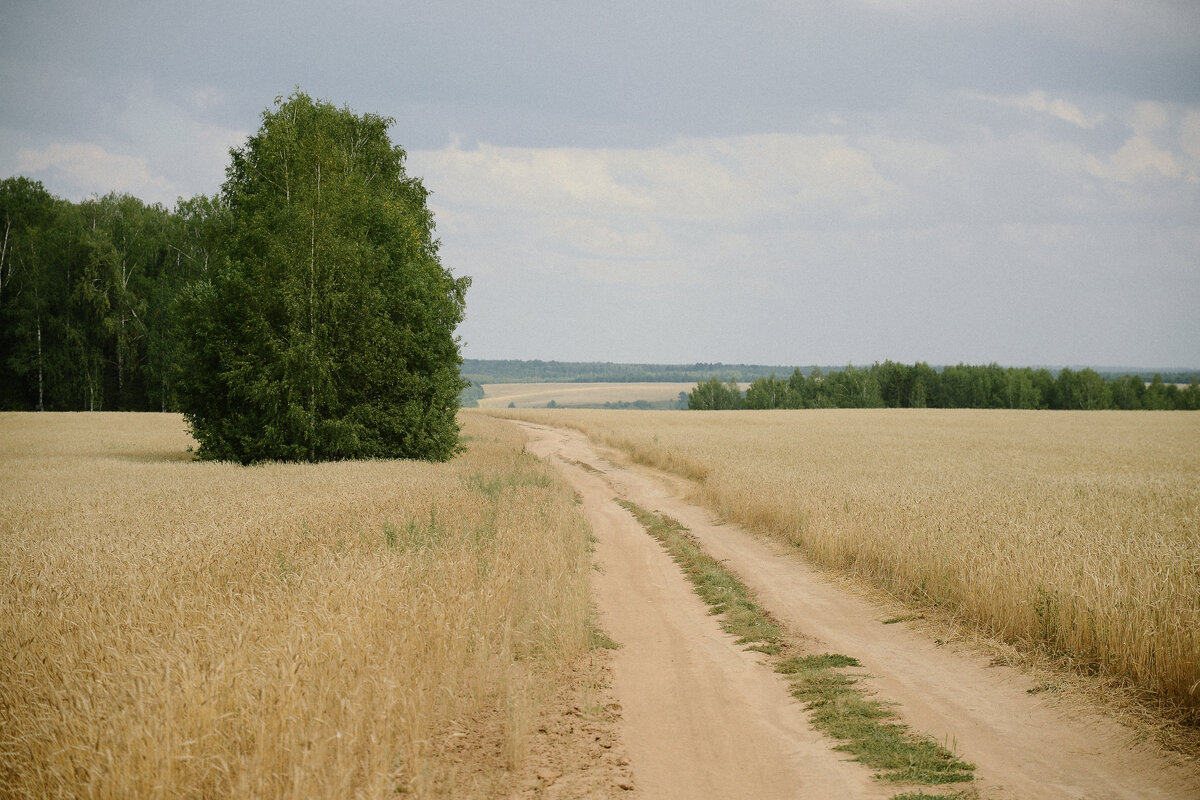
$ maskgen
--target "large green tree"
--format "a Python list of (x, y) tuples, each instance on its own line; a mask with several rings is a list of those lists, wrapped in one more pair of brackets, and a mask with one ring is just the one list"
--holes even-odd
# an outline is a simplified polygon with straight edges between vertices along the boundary
[(177, 395), (204, 457), (248, 463), (263, 460), (328, 460), (377, 456), (446, 460), (458, 450), (457, 400), (463, 385), (455, 328), (462, 319), (469, 278), (454, 278), (440, 262), (425, 187), (404, 171), (404, 150), (391, 144), (387, 131), (393, 120), (371, 114), (358, 115), (298, 92), (264, 112), (261, 129), (233, 153), (222, 195), (231, 219), (226, 254), (184, 292), (180, 311), (186, 337)]

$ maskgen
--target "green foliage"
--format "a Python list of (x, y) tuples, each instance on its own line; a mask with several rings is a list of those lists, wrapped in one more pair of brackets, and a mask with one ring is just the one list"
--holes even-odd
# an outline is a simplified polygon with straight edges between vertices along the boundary
[(1200, 381), (1193, 377), (1184, 389), (1156, 374), (1148, 386), (1139, 375), (1119, 375), (1108, 378), (1089, 367), (1078, 371), (1064, 367), (1056, 376), (1045, 369), (1005, 368), (993, 363), (985, 366), (955, 365), (938, 370), (922, 362), (908, 365), (887, 361), (863, 369), (851, 366), (826, 373), (816, 366), (806, 376), (797, 368), (786, 382), (772, 375), (753, 380), (741, 404), (715, 376), (700, 382), (690, 396), (688, 408), (709, 410), (719, 408), (780, 409), (824, 408), (954, 408), (1096, 410), (1104, 409), (1200, 410)]
[(466, 408), (475, 408), (479, 405), (478, 401), (484, 397), (484, 389), (478, 384), (474, 383), (470, 383), (463, 388), (459, 397), (460, 406)]
[(688, 408), (695, 410), (730, 410), (744, 407), (744, 401), (740, 390), (733, 380), (723, 384), (717, 377), (713, 377), (706, 381), (698, 383), (694, 391), (688, 395)]
[(928, 737), (916, 735), (896, 719), (894, 712), (885, 704), (869, 696), (857, 686), (858, 678), (835, 670), (859, 666), (857, 659), (839, 654), (820, 654), (786, 659), (776, 666), (776, 671), (788, 675), (793, 696), (805, 703), (815, 727), (842, 741), (835, 749), (851, 753), (860, 761), (880, 771), (880, 777), (888, 782), (930, 784), (934, 785), (972, 781), (974, 766), (963, 761)]
[(263, 114), (262, 128), (233, 153), (222, 195), (230, 217), (229, 242), (216, 260), (206, 256), (206, 273), (182, 291), (179, 312), (185, 337), (177, 393), (203, 457), (249, 463), (264, 460), (312, 461), (375, 457), (447, 459), (458, 450), (457, 401), (465, 384), (459, 376), (460, 355), (453, 330), (462, 319), (468, 278), (455, 279), (439, 262), (424, 186), (403, 171), (404, 151), (391, 145), (386, 132), (392, 120), (370, 114), (360, 116), (297, 92)]
[(5, 390), (0, 403), (9, 408), (63, 409), (150, 408), (151, 388), (157, 376), (147, 356), (161, 306), (171, 300), (158, 291), (167, 267), (167, 244), (172, 216), (160, 206), (148, 206), (131, 196), (112, 194), (75, 205), (52, 197), (37, 183), (14, 177), (0, 183), (0, 321), (3, 325), (0, 365)]

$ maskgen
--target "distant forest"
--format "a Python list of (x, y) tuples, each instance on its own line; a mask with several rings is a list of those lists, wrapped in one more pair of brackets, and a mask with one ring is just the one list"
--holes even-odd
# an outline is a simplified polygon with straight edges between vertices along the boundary
[(625, 364), (609, 362), (571, 362), (528, 360), (493, 360), (463, 359), (462, 376), (475, 384), (510, 383), (602, 383), (674, 382), (689, 383), (716, 377), (723, 381), (745, 382), (779, 373), (788, 367), (740, 364), (700, 363), (685, 365), (655, 364)]
[(796, 368), (788, 379), (771, 376), (755, 379), (744, 393), (734, 382), (714, 377), (700, 383), (688, 396), (688, 409), (698, 410), (841, 408), (951, 408), (1092, 410), (1200, 410), (1200, 382), (1194, 374), (1184, 388), (1156, 373), (1148, 382), (1138, 373), (1106, 377), (1091, 368), (1079, 370), (1064, 368), (1054, 373), (1047, 369), (960, 365), (936, 369), (924, 363), (908, 365), (888, 361), (860, 369), (851, 367), (826, 373), (818, 367), (807, 374)]
[[(476, 384), (505, 383), (554, 383), (693, 382), (706, 381), (714, 377), (723, 382), (733, 381), (743, 383), (779, 375), (789, 375), (798, 369), (805, 377), (815, 372), (827, 375), (847, 365), (776, 365), (711, 363), (679, 364), (544, 361), (540, 360), (491, 360), (463, 359), (462, 376)], [(1200, 369), (1163, 370), (1140, 367), (1101, 367), (1092, 369), (1106, 380), (1134, 374), (1147, 376), (1148, 383), (1156, 373), (1166, 383), (1187, 384), (1200, 377)], [(1063, 367), (1045, 367), (1054, 377)], [(945, 367), (935, 366), (934, 371), (941, 372)]]

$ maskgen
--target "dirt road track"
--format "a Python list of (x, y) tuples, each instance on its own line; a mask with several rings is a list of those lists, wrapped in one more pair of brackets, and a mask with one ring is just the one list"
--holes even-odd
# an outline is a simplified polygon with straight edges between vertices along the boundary
[(847, 798), (890, 797), (897, 790), (874, 783), (865, 768), (832, 751), (831, 744), (809, 728), (797, 703), (788, 697), (783, 681), (731, 643), (683, 578), (677, 566), (613, 498), (617, 495), (681, 520), (707, 549), (757, 593), (763, 605), (793, 630), (815, 641), (813, 647), (857, 657), (872, 675), (871, 686), (884, 699), (898, 703), (901, 715), (913, 728), (955, 746), (964, 758), (977, 764), (980, 794), (989, 798), (1030, 798), (1195, 800), (1200, 797), (1200, 767), (1134, 740), (1125, 728), (1087, 712), (1050, 705), (1042, 696), (1028, 694), (1030, 680), (1014, 669), (990, 666), (980, 656), (937, 645), (900, 624), (881, 625), (882, 611), (843, 590), (783, 549), (733, 526), (716, 524), (710, 513), (681, 499), (667, 480), (598, 450), (579, 432), (519, 422), (530, 436), (529, 450), (555, 463), (582, 497), (598, 540), (595, 588), (605, 630), (623, 645), (614, 662), (614, 690), (623, 707), (623, 728), (639, 793), (646, 798), (739, 797)]

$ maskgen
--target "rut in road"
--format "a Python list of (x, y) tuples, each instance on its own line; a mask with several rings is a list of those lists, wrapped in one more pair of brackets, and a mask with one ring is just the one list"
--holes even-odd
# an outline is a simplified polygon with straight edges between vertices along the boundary
[(1033, 683), (1015, 669), (991, 666), (982, 656), (939, 645), (902, 625), (881, 625), (883, 612), (862, 598), (849, 594), (782, 547), (715, 520), (708, 511), (684, 501), (671, 487), (679, 484), (608, 452), (603, 458), (580, 432), (518, 422), (527, 431), (530, 451), (555, 463), (581, 496), (598, 540), (595, 588), (603, 626), (623, 646), (614, 660), (614, 690), (623, 708), (622, 724), (638, 789), (645, 797), (891, 797), (897, 790), (872, 781), (869, 770), (831, 750), (833, 743), (812, 730), (782, 681), (750, 655), (734, 649), (667, 555), (613, 499), (615, 495), (680, 520), (711, 555), (740, 577), (777, 619), (821, 648), (858, 658), (872, 677), (865, 682), (884, 699), (898, 704), (899, 716), (915, 730), (954, 745), (963, 758), (978, 765), (976, 787), (984, 798), (1200, 799), (1199, 765), (1136, 740), (1129, 730), (1088, 710), (1057, 705), (1029, 693)]

